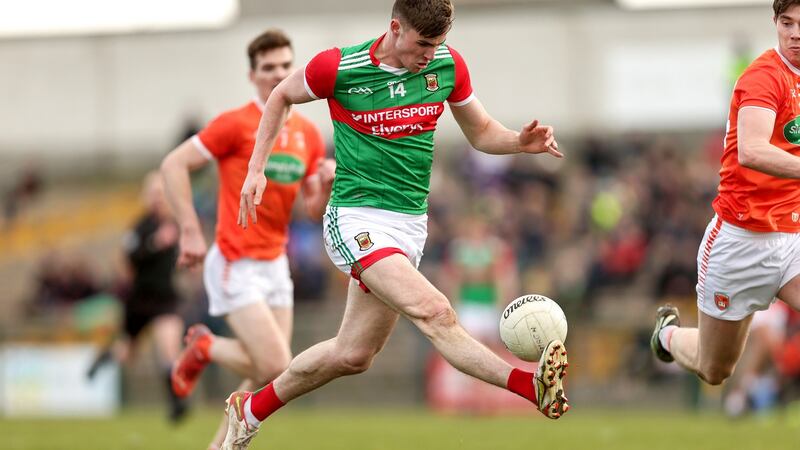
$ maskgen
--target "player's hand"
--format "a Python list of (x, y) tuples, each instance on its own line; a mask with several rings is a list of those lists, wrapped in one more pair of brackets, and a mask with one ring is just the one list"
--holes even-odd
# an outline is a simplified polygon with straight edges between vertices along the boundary
[(563, 154), (558, 151), (558, 144), (554, 136), (554, 131), (553, 127), (549, 126), (540, 125), (538, 120), (535, 120), (524, 127), (520, 133), (519, 138), (520, 151), (526, 153), (530, 153), (534, 154), (546, 152), (558, 158), (562, 158)]
[(326, 159), (321, 159), (318, 163), (317, 173), (320, 177), (320, 181), (324, 189), (330, 190), (334, 180), (335, 174), (336, 164), (334, 160), (329, 158), (324, 158)]
[(161, 224), (160, 224), (153, 237), (153, 242), (157, 251), (173, 246), (179, 240), (179, 233), (177, 225), (171, 221), (167, 221)]
[(178, 267), (192, 269), (201, 265), (207, 252), (207, 246), (201, 230), (199, 228), (182, 231), (179, 242), (179, 254), (177, 262)]
[(263, 172), (254, 173), (249, 171), (242, 187), (240, 201), (240, 206), (237, 223), (239, 225), (246, 229), (248, 225), (248, 214), (254, 224), (257, 222), (256, 206), (260, 205), (263, 193), (266, 187), (267, 181)]

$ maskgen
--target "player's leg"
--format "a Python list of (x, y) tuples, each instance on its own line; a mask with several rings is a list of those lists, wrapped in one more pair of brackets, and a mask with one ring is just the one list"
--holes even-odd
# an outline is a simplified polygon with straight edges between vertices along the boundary
[(715, 217), (709, 224), (698, 252), (698, 270), (697, 301), (699, 320), (697, 328), (680, 327), (677, 309), (667, 306), (659, 308), (656, 325), (651, 340), (651, 346), (659, 359), (668, 362), (673, 359), (686, 369), (697, 374), (703, 380), (714, 385), (720, 384), (731, 375), (743, 351), (753, 313), (758, 310), (766, 309), (776, 294), (781, 283), (781, 250), (785, 245), (783, 233), (755, 233), (731, 225)]
[[(778, 297), (791, 307), (797, 311), (800, 311), (800, 276), (793, 276), (788, 283), (785, 284), (778, 293)], [(797, 270), (800, 270), (800, 264), (798, 264)]]
[(209, 300), (210, 315), (225, 316), (237, 339), (214, 336), (203, 324), (190, 327), (186, 337), (186, 348), (174, 365), (172, 374), (173, 388), (179, 396), (189, 396), (205, 366), (214, 361), (244, 377), (263, 382), (272, 378), (284, 368), (290, 359), (289, 345), (271, 310), (265, 303), (274, 295), (282, 299), (282, 307), (291, 309), (291, 281), (288, 274), (288, 263), (283, 259), (272, 261), (259, 261), (248, 259), (227, 261), (215, 244), (207, 254), (204, 267), (204, 283)]
[[(221, 449), (228, 430), (228, 425), (227, 412), (224, 411), (219, 425), (210, 444), (208, 445), (207, 450), (219, 450)], [(251, 392), (264, 385), (255, 382), (249, 379), (245, 379), (237, 388), (237, 391)]]
[(152, 318), (150, 314), (145, 314), (136, 309), (139, 304), (139, 299), (134, 298), (130, 298), (125, 302), (123, 302), (123, 314), (120, 332), (116, 335), (111, 337), (101, 348), (96, 355), (87, 372), (87, 377), (91, 380), (104, 365), (113, 361), (123, 364), (130, 359), (133, 343), (147, 324)]
[(152, 326), (154, 342), (159, 361), (159, 369), (166, 383), (166, 390), (168, 397), (170, 411), (169, 412), (169, 418), (173, 421), (178, 421), (184, 416), (188, 408), (187, 402), (175, 395), (171, 387), (171, 364), (180, 353), (181, 339), (184, 328), (184, 323), (181, 317), (173, 313), (157, 315), (151, 322)]
[(774, 350), (784, 340), (788, 307), (787, 309), (783, 303), (774, 302), (767, 311), (759, 311), (753, 314), (749, 335), (746, 345), (746, 353), (737, 366), (735, 377), (728, 382), (729, 389), (724, 398), (724, 410), (729, 416), (736, 417), (745, 413), (747, 408), (747, 401), (753, 386), (765, 369), (769, 368)]
[(461, 371), (497, 386), (504, 387), (512, 367), (469, 335), (458, 323), (455, 312), (446, 297), (412, 266), (407, 257), (401, 254), (394, 254), (377, 262), (362, 272), (361, 281), (382, 300), (399, 311), (416, 325), (450, 364)]
[[(252, 363), (253, 372), (246, 376), (262, 385), (271, 381), (287, 367), (291, 358), (290, 340), (292, 323), (293, 289), (287, 257), (283, 255), (270, 261), (258, 261), (248, 260), (234, 263), (228, 276), (230, 280), (229, 285), (226, 289), (230, 307), (226, 320), (236, 337), (241, 343)], [(212, 344), (211, 352), (212, 360), (225, 365), (227, 355), (223, 352), (216, 352)]]
[[(263, 302), (258, 305), (268, 309), (269, 319), (259, 318), (263, 313), (260, 308), (244, 308), (233, 312), (225, 318), (229, 325), (239, 339), (219, 339), (215, 338), (210, 351), (212, 360), (232, 369), (234, 365), (239, 365), (243, 369), (250, 370), (252, 375), (242, 375), (246, 378), (236, 391), (251, 392), (271, 381), (286, 368), (290, 360), (290, 344), (293, 321), (293, 306), (280, 296), (276, 296), (275, 306), (267, 308)], [(221, 448), (228, 429), (228, 418), (224, 415), (209, 449)], [(274, 348), (285, 347), (284, 351), (277, 354), (273, 353)], [(251, 330), (261, 327), (257, 334)], [(259, 345), (259, 338), (264, 343)], [(292, 293), (287, 293), (290, 299)], [(259, 358), (266, 361), (259, 362)]]
[(286, 402), (317, 388), (338, 377), (360, 373), (369, 368), (375, 355), (383, 348), (399, 317), (397, 312), (388, 307), (372, 295), (364, 292), (358, 287), (355, 281), (351, 281), (348, 288), (347, 304), (341, 326), (335, 338), (315, 345), (299, 355), (292, 361), (287, 370), (276, 379), (274, 383), (276, 392), (281, 399)]
[[(235, 372), (243, 377), (258, 381), (260, 386), (271, 380), (285, 369), (291, 358), (289, 345), (286, 334), (279, 323), (273, 310), (263, 302), (257, 302), (243, 307), (229, 313), (225, 318), (236, 339), (213, 336), (209, 351), (209, 357), (211, 361), (219, 364)], [(284, 308), (280, 315), (291, 317), (291, 308)], [(288, 321), (283, 316), (282, 321)]]
[(287, 369), (272, 382), (257, 392), (235, 392), (228, 398), (227, 405), (229, 427), (222, 449), (240, 448), (253, 437), (261, 422), (286, 403), (339, 377), (363, 372), (370, 366), (375, 355), (383, 348), (397, 321), (399, 314), (374, 297), (360, 290), (355, 282), (349, 284), (347, 302), (342, 323), (336, 337), (314, 345), (294, 358)]
[(742, 353), (746, 342), (752, 315), (742, 320), (736, 321), (729, 321), (713, 318), (700, 310), (698, 328), (688, 328), (678, 327), (671, 334), (669, 346), (669, 350), (676, 362), (688, 370), (692, 371), (709, 384), (716, 385), (720, 384), (731, 375)]
[(156, 348), (160, 359), (159, 363), (163, 367), (170, 367), (171, 363), (175, 360), (180, 352), (181, 344), (181, 340), (184, 328), (184, 323), (181, 317), (176, 314), (164, 314), (158, 316), (153, 320), (152, 324)]
[(460, 371), (491, 384), (508, 389), (534, 402), (543, 413), (551, 418), (559, 418), (568, 408), (561, 381), (566, 372), (566, 353), (562, 343), (555, 341), (548, 346), (540, 362), (540, 373), (534, 374), (515, 369), (482, 344), (467, 334), (458, 322), (455, 313), (446, 297), (439, 291), (416, 269), (404, 255), (396, 253), (377, 261), (361, 272), (360, 278), (375, 295), (414, 323), (448, 362)]

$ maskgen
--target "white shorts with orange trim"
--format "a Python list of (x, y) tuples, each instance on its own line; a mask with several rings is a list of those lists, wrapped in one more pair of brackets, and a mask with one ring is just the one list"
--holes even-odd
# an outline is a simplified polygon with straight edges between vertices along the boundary
[(697, 260), (698, 268), (697, 301), (699, 310), (708, 315), (723, 320), (737, 321), (743, 319), (757, 311), (767, 309), (781, 288), (800, 273), (800, 233), (754, 232), (726, 223), (715, 215), (708, 226), (698, 252)]
[(204, 264), (204, 281), (209, 303), (209, 314), (213, 316), (222, 316), (241, 308), (257, 302), (263, 301), (269, 306), (275, 308), (293, 308), (293, 283), (290, 276), (288, 260), (285, 254), (273, 260), (260, 260), (245, 258), (231, 262), (226, 259), (215, 243), (207, 253)]
[(362, 289), (369, 292), (367, 288), (360, 280), (361, 272), (376, 262), (392, 254), (399, 253), (406, 255), (414, 267), (418, 267), (423, 253), (423, 249), (427, 236), (427, 214), (417, 215), (406, 214), (369, 207), (339, 207), (328, 205), (323, 221), (325, 247), (332, 262), (342, 271), (349, 274), (358, 281)]

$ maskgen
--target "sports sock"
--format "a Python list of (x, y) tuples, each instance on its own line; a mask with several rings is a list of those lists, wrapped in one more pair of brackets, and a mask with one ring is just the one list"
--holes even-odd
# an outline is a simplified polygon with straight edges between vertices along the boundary
[(512, 392), (517, 394), (535, 403), (538, 403), (537, 395), (535, 391), (535, 383), (533, 382), (534, 374), (515, 368), (510, 373), (507, 383), (507, 389)]
[(668, 352), (670, 352), (670, 340), (673, 333), (678, 327), (674, 325), (670, 325), (665, 327), (659, 331), (659, 340), (663, 348)]
[(278, 398), (273, 387), (273, 383), (270, 383), (263, 388), (254, 392), (246, 402), (244, 409), (247, 416), (248, 423), (254, 426), (257, 426), (270, 415), (277, 410), (286, 404)]

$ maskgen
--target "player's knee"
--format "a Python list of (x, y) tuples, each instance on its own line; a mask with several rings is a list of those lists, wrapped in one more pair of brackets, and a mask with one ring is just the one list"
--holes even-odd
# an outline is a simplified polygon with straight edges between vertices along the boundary
[(290, 355), (286, 352), (280, 352), (278, 353), (272, 354), (256, 362), (255, 371), (256, 369), (255, 379), (263, 383), (267, 383), (273, 380), (287, 369), (291, 360)]
[(443, 295), (444, 302), (427, 302), (421, 313), (414, 322), (422, 333), (429, 339), (432, 339), (455, 326), (458, 322), (456, 318), (456, 313)]
[(698, 375), (706, 382), (711, 385), (719, 385), (721, 384), (732, 375), (734, 368), (734, 364), (709, 364), (702, 368)]
[(422, 321), (429, 327), (434, 329), (443, 328), (449, 328), (456, 325), (456, 313), (453, 308), (444, 296), (429, 303), (428, 303), (422, 315)]
[(344, 374), (347, 375), (362, 373), (369, 369), (375, 356), (376, 352), (370, 349), (353, 349), (342, 352), (339, 357), (338, 363), (340, 371)]

